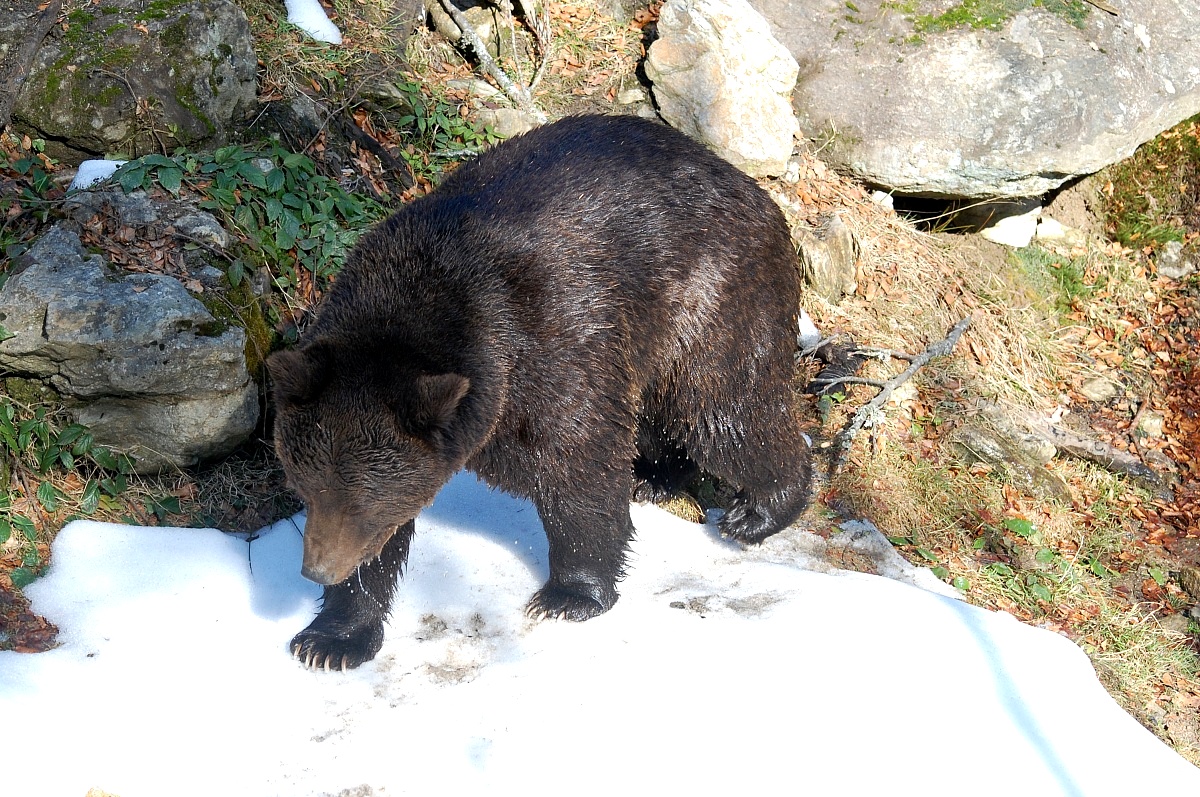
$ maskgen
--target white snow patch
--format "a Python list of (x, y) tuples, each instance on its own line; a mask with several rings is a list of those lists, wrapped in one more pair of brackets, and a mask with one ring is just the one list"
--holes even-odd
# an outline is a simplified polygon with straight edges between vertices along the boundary
[(801, 349), (809, 349), (815, 347), (821, 340), (822, 336), (812, 319), (806, 311), (801, 308), (798, 320), (798, 342)]
[(1029, 245), (1035, 235), (1042, 208), (1039, 204), (1022, 213), (999, 217), (992, 225), (980, 231), (980, 235), (988, 240), (1014, 248), (1021, 248)]
[(126, 161), (120, 160), (94, 159), (81, 162), (73, 179), (69, 186), (68, 190), (80, 190), (88, 188), (110, 177)]
[(285, 4), (288, 11), (288, 21), (310, 35), (313, 39), (334, 44), (342, 44), (342, 34), (336, 25), (332, 23), (318, 0), (285, 0)]
[(456, 476), (421, 518), (387, 639), (377, 659), (350, 673), (307, 672), (285, 652), (289, 638), (315, 614), (319, 588), (299, 577), (302, 518), (279, 523), (251, 542), (215, 531), (72, 523), (56, 538), (51, 572), (28, 589), (34, 608), (59, 625), (61, 647), (40, 655), (0, 653), (0, 712), (21, 749), (3, 778), (5, 793), (79, 797), (93, 786), (124, 797), (210, 795), (457, 794), (578, 794), (929, 794), (938, 783), (977, 795), (1083, 796), (1138, 793), (1199, 794), (1200, 773), (1125, 714), (1100, 686), (1086, 657), (1067, 639), (945, 597), (871, 575), (806, 572), (788, 555), (789, 540), (747, 551), (723, 541), (710, 526), (690, 524), (648, 505), (631, 507), (638, 534), (619, 602), (610, 613), (582, 624), (527, 621), (522, 605), (547, 576), (547, 548), (532, 505), (488, 490), (470, 474)]

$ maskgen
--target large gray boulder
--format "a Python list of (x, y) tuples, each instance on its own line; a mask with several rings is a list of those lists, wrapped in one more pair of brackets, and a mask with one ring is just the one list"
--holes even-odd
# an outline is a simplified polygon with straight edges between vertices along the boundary
[(258, 418), (258, 392), (247, 371), (244, 329), (221, 323), (174, 278), (156, 274), (124, 274), (109, 267), (101, 256), (85, 252), (77, 234), (61, 222), (43, 235), (17, 263), (17, 268), (0, 290), (0, 322), (9, 337), (0, 342), (0, 370), (46, 380), (72, 405), (78, 420), (90, 427), (96, 441), (130, 453), (139, 472), (189, 466), (229, 452), (252, 433)]
[(672, 126), (701, 141), (742, 170), (755, 177), (776, 176), (785, 172), (799, 128), (790, 104), (790, 94), (797, 77), (797, 63), (774, 37), (764, 19), (744, 0), (668, 0), (661, 8), (658, 30), (659, 38), (650, 46), (645, 65), (662, 116)]
[(168, 3), (147, 3), (142, 0), (108, 0), (100, 5), (85, 5), (68, 15), (66, 31), (55, 26), (34, 55), (11, 115), (17, 127), (53, 143), (54, 155), (78, 161), (89, 155), (121, 152), (130, 156), (182, 145), (192, 147), (210, 139), (221, 140), (255, 108), (257, 62), (246, 16), (231, 0), (174, 0)]
[[(1193, 0), (1111, 0), (1119, 16), (1079, 3), (1073, 20), (1027, 1), (1010, 4), (1022, 9), (992, 29), (967, 26), (917, 33), (915, 12), (901, 10), (905, 4), (865, 0), (751, 0), (801, 65), (794, 100), (804, 134), (822, 144), (822, 159), (870, 183), (907, 194), (980, 198), (1034, 196), (1055, 188), (1073, 176), (1091, 173), (1129, 156), (1138, 145), (1200, 110), (1200, 4)], [(969, 5), (956, 0), (919, 3), (926, 23), (949, 10), (969, 16)]]

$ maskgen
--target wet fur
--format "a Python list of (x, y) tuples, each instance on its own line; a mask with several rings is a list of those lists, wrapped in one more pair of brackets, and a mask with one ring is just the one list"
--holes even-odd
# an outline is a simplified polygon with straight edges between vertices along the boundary
[(319, 617), (293, 640), (292, 650), (312, 666), (352, 667), (374, 657), (413, 530), (412, 519), (454, 472), (466, 466), (494, 486), (533, 500), (550, 542), (550, 580), (529, 600), (529, 614), (583, 620), (608, 610), (616, 600), (632, 530), (629, 497), (651, 498), (679, 488), (698, 468), (740, 488), (735, 503), (720, 524), (724, 535), (755, 544), (791, 523), (807, 505), (811, 454), (792, 413), (790, 393), (800, 278), (786, 223), (772, 200), (748, 177), (680, 133), (638, 118), (585, 116), (565, 119), (499, 145), (451, 174), (433, 194), (413, 202), (364, 236), (328, 295), (301, 349), (274, 355), (268, 364), (276, 386), (278, 450), (291, 482), (308, 504), (305, 574), (328, 585)]

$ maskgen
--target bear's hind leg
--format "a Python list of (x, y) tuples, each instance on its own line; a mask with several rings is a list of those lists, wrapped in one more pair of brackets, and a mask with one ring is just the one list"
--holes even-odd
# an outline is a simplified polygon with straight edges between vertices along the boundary
[(588, 490), (581, 490), (577, 481), (570, 490), (543, 490), (535, 500), (549, 543), (550, 580), (528, 601), (527, 612), (532, 618), (550, 617), (582, 621), (606, 612), (617, 600), (617, 581), (623, 578), (626, 550), (634, 532), (629, 512), (629, 498), (632, 489), (631, 474), (626, 470), (587, 475)]
[(689, 450), (695, 451), (699, 468), (738, 488), (732, 503), (719, 524), (723, 536), (748, 544), (757, 544), (791, 524), (808, 506), (811, 486), (811, 451), (785, 399), (754, 412), (747, 412), (743, 407), (741, 417), (734, 421), (713, 422), (705, 425), (695, 441), (689, 441)]
[(406, 561), (415, 526), (412, 520), (398, 529), (386, 544), (377, 558), (363, 564), (345, 581), (325, 588), (320, 612), (310, 625), (293, 638), (290, 645), (293, 656), (312, 669), (348, 670), (374, 658), (383, 644), (384, 623), (388, 616), (399, 577)]

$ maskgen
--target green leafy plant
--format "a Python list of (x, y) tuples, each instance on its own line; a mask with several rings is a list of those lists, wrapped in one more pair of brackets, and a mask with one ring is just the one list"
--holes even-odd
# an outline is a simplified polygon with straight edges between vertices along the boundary
[[(52, 207), (52, 198), (59, 190), (52, 180), (49, 170), (56, 163), (44, 154), (45, 144), (43, 140), (7, 136), (0, 144), (0, 183), (10, 183), (0, 194), (0, 261), (11, 261), (24, 252), (39, 226), (47, 221)], [(5, 275), (0, 274), (0, 286)]]
[[(278, 289), (291, 294), (309, 281), (319, 292), (342, 267), (347, 254), (364, 228), (383, 216), (385, 209), (373, 199), (350, 194), (334, 180), (320, 174), (310, 157), (274, 147), (262, 152), (229, 145), (207, 154), (148, 155), (126, 163), (112, 177), (126, 192), (157, 185), (178, 196), (184, 189), (201, 197), (199, 206), (214, 213), (239, 234), (251, 266), (269, 268)], [(246, 264), (239, 258), (227, 264), (226, 273), (231, 286), (236, 288), (245, 276)]]
[(414, 173), (436, 179), (445, 164), (475, 154), (484, 147), (497, 142), (500, 138), (488, 128), (477, 130), (460, 114), (458, 105), (440, 93), (431, 93), (416, 81), (403, 81), (396, 84), (412, 111), (397, 120), (398, 126), (407, 129), (411, 135), (408, 145), (401, 154)]
[[(128, 488), (127, 475), (133, 470), (129, 458), (95, 443), (86, 427), (73, 423), (63, 424), (56, 413), (46, 406), (27, 407), (4, 395), (0, 395), (0, 545), (16, 551), (22, 563), (9, 573), (14, 584), (20, 588), (34, 578), (42, 563), (37, 544), (49, 517), (65, 513), (67, 518), (91, 515), (99, 509), (117, 509), (120, 505), (116, 499)], [(71, 489), (63, 489), (68, 482), (75, 486)]]
[(1028, 539), (1032, 538), (1035, 533), (1035, 529), (1032, 523), (1026, 519), (1014, 518), (1007, 518), (1001, 523), (1004, 528), (1021, 537)]
[(1000, 586), (1018, 602), (1027, 605), (1042, 603), (1052, 603), (1054, 599), (1053, 588), (1059, 585), (1061, 579), (1056, 574), (1025, 571), (1019, 572), (1005, 563), (992, 563), (982, 570), (987, 578)]

